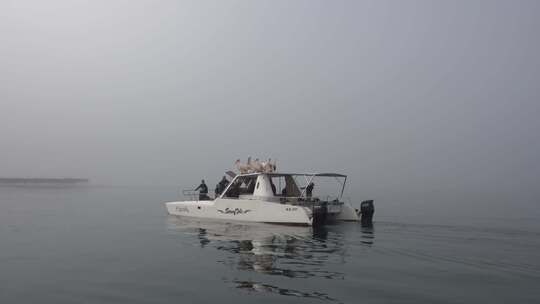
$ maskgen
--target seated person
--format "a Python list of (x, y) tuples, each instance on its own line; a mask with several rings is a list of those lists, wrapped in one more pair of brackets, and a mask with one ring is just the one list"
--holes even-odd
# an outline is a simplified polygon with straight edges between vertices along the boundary
[(222, 193), (226, 188), (229, 183), (229, 182), (224, 175), (222, 179), (218, 184), (217, 184), (215, 189), (216, 197)]

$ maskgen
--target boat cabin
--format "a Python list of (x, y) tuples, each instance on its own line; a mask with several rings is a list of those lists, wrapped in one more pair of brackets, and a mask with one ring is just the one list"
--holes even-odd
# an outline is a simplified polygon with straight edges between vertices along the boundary
[[(249, 173), (235, 176), (231, 182), (219, 198), (228, 199), (240, 199), (247, 200), (254, 199), (273, 202), (289, 203), (293, 203), (304, 201), (319, 200), (319, 197), (313, 197), (309, 186), (316, 177), (333, 177), (339, 182), (341, 193), (334, 199), (340, 199), (343, 194), (347, 177), (344, 175), (333, 173), (319, 173), (315, 174), (301, 173)], [(303, 179), (305, 186), (299, 186), (296, 179)]]

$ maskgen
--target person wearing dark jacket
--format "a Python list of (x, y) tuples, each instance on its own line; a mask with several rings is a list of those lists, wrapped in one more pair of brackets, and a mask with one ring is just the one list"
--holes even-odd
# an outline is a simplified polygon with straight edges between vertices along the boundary
[(307, 198), (311, 198), (312, 196), (312, 192), (314, 187), (314, 183), (312, 182), (310, 182), (308, 186), (306, 188), (306, 196)]
[(209, 198), (207, 194), (208, 194), (208, 189), (207, 185), (206, 185), (204, 180), (201, 180), (201, 184), (195, 189), (194, 189), (195, 191), (199, 190), (199, 200), (208, 200)]
[(215, 192), (216, 192), (216, 196), (222, 193), (226, 188), (229, 183), (229, 182), (224, 175), (222, 179), (218, 184), (217, 184)]

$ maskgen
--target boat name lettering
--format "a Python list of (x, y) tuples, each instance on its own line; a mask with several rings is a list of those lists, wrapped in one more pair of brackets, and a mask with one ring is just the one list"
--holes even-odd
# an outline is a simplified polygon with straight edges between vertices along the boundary
[(217, 211), (223, 214), (234, 214), (232, 215), (241, 214), (245, 214), (251, 211), (250, 209), (242, 210), (244, 209), (238, 208), (233, 208), (235, 209), (227, 208), (223, 209), (225, 210), (220, 210), (218, 209)]
[(189, 209), (186, 207), (181, 207), (177, 206), (176, 209), (177, 212), (182, 212), (189, 213)]
[(299, 209), (296, 207), (288, 207), (287, 206), (286, 211), (296, 211)]

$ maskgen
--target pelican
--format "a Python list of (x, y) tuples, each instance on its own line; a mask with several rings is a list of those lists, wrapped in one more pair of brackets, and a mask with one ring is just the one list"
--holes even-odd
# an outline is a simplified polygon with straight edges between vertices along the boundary
[(254, 162), (251, 165), (252, 170), (255, 172), (262, 172), (264, 169), (260, 161), (259, 162), (259, 158), (256, 158)]
[(248, 158), (248, 163), (246, 164), (242, 164), (240, 159), (237, 159), (235, 163), (235, 164), (238, 170), (241, 174), (244, 174), (249, 173), (249, 172), (251, 168), (250, 162), (250, 158)]
[(262, 165), (264, 169), (263, 172), (270, 173), (274, 171), (274, 165), (272, 165), (270, 157), (267, 162), (263, 162)]

